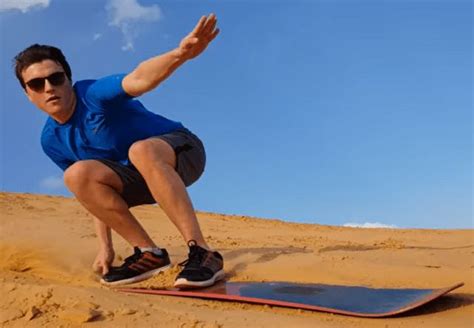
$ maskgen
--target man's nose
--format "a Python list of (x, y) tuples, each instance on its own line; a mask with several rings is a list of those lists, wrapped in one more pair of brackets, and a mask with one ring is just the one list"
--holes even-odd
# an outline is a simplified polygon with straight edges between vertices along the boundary
[(44, 91), (47, 92), (54, 90), (54, 88), (52, 84), (50, 83), (48, 79), (45, 79), (45, 84)]

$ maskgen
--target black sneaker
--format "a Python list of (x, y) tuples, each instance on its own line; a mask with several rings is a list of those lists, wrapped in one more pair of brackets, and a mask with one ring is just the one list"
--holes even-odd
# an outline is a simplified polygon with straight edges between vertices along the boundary
[(109, 272), (102, 277), (101, 283), (106, 285), (113, 286), (133, 283), (145, 280), (171, 267), (169, 257), (166, 249), (161, 249), (162, 253), (160, 256), (148, 251), (142, 252), (138, 247), (134, 247), (134, 254), (126, 259), (124, 263), (119, 267), (112, 267)]
[(174, 286), (181, 289), (190, 288), (196, 288), (207, 287), (212, 285), (219, 280), (223, 279), (225, 275), (223, 268), (223, 258), (221, 253), (209, 251), (197, 245), (195, 241), (192, 240), (188, 242), (189, 252), (187, 260), (179, 264), (180, 266), (184, 266), (184, 268), (177, 276)]

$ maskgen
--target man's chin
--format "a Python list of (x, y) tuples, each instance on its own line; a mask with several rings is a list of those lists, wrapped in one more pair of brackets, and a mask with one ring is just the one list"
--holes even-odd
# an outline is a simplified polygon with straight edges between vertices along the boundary
[(45, 111), (48, 115), (55, 116), (63, 114), (63, 115), (68, 112), (66, 107), (61, 105), (62, 104), (48, 104), (47, 108), (45, 108)]

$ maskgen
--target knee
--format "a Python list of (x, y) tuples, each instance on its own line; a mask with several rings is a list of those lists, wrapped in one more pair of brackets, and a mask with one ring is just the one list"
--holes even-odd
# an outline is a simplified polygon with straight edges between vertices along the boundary
[(133, 143), (129, 149), (128, 154), (130, 161), (135, 165), (144, 160), (146, 160), (147, 154), (150, 154), (153, 150), (150, 144), (147, 140), (141, 140)]
[(91, 163), (88, 161), (78, 161), (69, 167), (64, 173), (64, 182), (68, 189), (74, 192), (78, 190), (83, 186), (90, 181), (91, 177)]
[(128, 155), (130, 160), (135, 167), (139, 168), (143, 168), (147, 166), (147, 163), (151, 164), (155, 167), (158, 167), (162, 165), (174, 165), (174, 152), (172, 148), (165, 141), (157, 139), (148, 139), (142, 140), (133, 143), (129, 149)]

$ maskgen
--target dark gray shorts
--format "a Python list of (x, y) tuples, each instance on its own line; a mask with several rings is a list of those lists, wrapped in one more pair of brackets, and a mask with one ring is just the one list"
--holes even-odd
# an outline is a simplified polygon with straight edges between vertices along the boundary
[[(176, 170), (183, 181), (186, 187), (191, 185), (201, 176), (204, 171), (206, 160), (206, 156), (204, 147), (200, 139), (188, 130), (184, 130), (180, 129), (170, 133), (155, 137), (166, 141), (175, 150), (177, 167)], [(118, 174), (123, 184), (123, 189), (122, 196), (130, 208), (131, 207), (146, 204), (151, 204), (156, 203), (143, 177), (133, 165), (127, 166), (117, 162), (105, 159), (99, 159), (100, 162), (106, 165)]]

